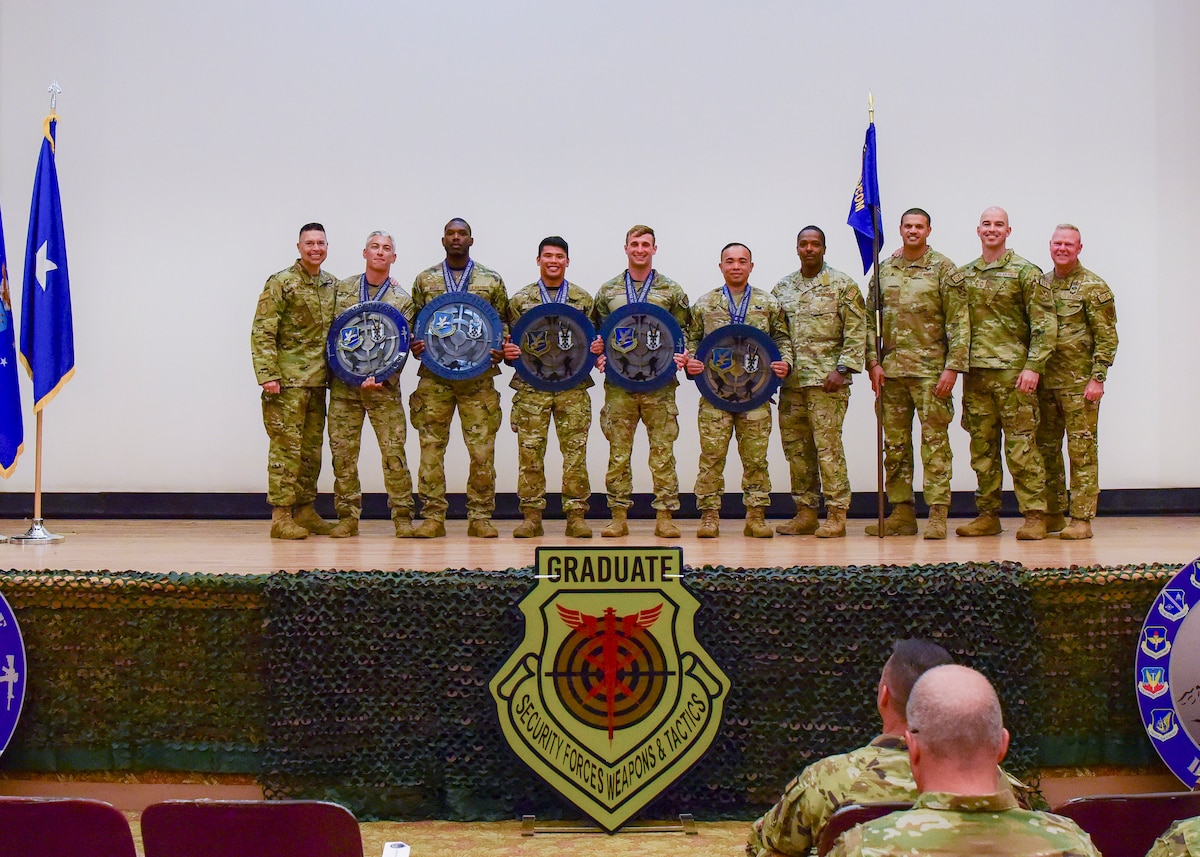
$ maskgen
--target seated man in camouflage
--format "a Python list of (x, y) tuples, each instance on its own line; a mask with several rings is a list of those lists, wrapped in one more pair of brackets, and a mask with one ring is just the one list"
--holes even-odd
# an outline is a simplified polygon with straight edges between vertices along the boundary
[(920, 854), (926, 857), (986, 854), (1025, 857), (1100, 857), (1087, 834), (1068, 818), (1021, 808), (1011, 790), (996, 780), (997, 765), (1005, 756), (1009, 742), (996, 692), (983, 675), (969, 668), (951, 664), (930, 669), (914, 684), (907, 708), (907, 743), (912, 775), (921, 793), (913, 807), (855, 827), (840, 836), (830, 853), (834, 857), (885, 857)]
[(910, 771), (905, 735), (907, 727), (905, 712), (909, 694), (916, 680), (928, 669), (951, 662), (951, 656), (941, 646), (922, 640), (903, 640), (898, 642), (883, 669), (877, 692), (877, 707), (882, 721), (883, 733), (865, 746), (846, 754), (827, 757), (809, 766), (788, 785), (780, 801), (765, 815), (754, 823), (746, 851), (750, 857), (765, 857), (776, 854), (804, 857), (815, 846), (830, 815), (845, 804), (914, 800), (918, 792)]

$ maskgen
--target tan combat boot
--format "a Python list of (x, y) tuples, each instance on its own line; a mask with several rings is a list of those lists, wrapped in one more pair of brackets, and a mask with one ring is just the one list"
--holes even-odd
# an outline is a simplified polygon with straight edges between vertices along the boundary
[(586, 524), (584, 511), (572, 511), (568, 513), (565, 532), (566, 537), (573, 538), (592, 538), (593, 532), (591, 528)]
[(1067, 525), (1066, 519), (1063, 513), (1059, 512), (1053, 513), (1047, 512), (1045, 516), (1047, 533), (1054, 533), (1062, 531)]
[(1021, 540), (1040, 540), (1046, 538), (1047, 532), (1045, 514), (1042, 510), (1030, 510), (1025, 512), (1025, 523), (1016, 533), (1016, 539)]
[(611, 521), (601, 532), (601, 536), (607, 538), (623, 537), (628, 535), (627, 516), (627, 509), (620, 507), (614, 507), (611, 511)]
[(770, 527), (765, 522), (765, 510), (761, 507), (751, 507), (746, 510), (746, 515), (743, 536), (757, 538), (772, 538), (774, 534)]
[(1090, 520), (1072, 518), (1071, 523), (1062, 530), (1059, 535), (1059, 539), (1070, 540), (1090, 539), (1093, 537)]
[(296, 506), (292, 514), (293, 521), (313, 534), (320, 535), (329, 535), (334, 527), (334, 523), (326, 521), (317, 514), (312, 503)]
[(791, 519), (776, 526), (776, 532), (783, 535), (810, 535), (816, 532), (819, 522), (816, 509), (810, 506), (799, 506), (795, 516)]
[(290, 506), (277, 506), (273, 508), (272, 523), (270, 529), (270, 537), (275, 539), (298, 540), (307, 538), (310, 531), (294, 522)]
[(928, 519), (923, 538), (930, 540), (943, 540), (947, 538), (947, 519), (948, 507), (944, 504), (935, 504), (930, 506)]
[(839, 538), (845, 536), (845, 528), (846, 510), (840, 507), (828, 506), (826, 519), (814, 534), (819, 538)]
[(393, 518), (395, 537), (399, 539), (408, 539), (414, 537), (414, 530), (410, 513), (397, 513)]
[(328, 534), (331, 538), (345, 538), (357, 536), (359, 532), (359, 522), (357, 518), (350, 517), (340, 519), (332, 528)]
[(433, 519), (423, 519), (413, 530), (412, 538), (420, 539), (428, 539), (445, 537), (446, 534), (443, 520)]
[(655, 536), (661, 538), (675, 539), (681, 537), (681, 532), (677, 525), (673, 522), (673, 518), (671, 510), (659, 509), (656, 514)]
[(994, 512), (981, 512), (974, 520), (956, 528), (956, 535), (964, 537), (991, 536), (999, 534), (1002, 530), (998, 513)]
[[(884, 536), (907, 535), (917, 535), (918, 529), (915, 514), (915, 506), (913, 502), (895, 503), (891, 512), (884, 520)], [(868, 525), (865, 529), (866, 536), (878, 536), (878, 523)]]
[(529, 538), (538, 537), (544, 535), (542, 523), (542, 511), (539, 509), (528, 509), (523, 512), (524, 516), (524, 520), (514, 528), (513, 535), (514, 538)]
[(469, 521), (468, 528), (468, 536), (478, 538), (498, 538), (498, 531), (488, 518), (474, 518)]
[(719, 522), (720, 518), (718, 510), (708, 509), (702, 511), (701, 521), (696, 534), (696, 538), (715, 538), (719, 537)]

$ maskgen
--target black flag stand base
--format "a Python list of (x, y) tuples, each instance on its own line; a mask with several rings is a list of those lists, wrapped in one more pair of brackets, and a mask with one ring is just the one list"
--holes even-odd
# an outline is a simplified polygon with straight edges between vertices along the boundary
[(65, 537), (60, 534), (51, 533), (44, 528), (42, 518), (34, 518), (28, 531), (23, 534), (13, 536), (7, 540), (17, 544), (42, 544), (63, 541)]
[[(636, 822), (622, 826), (616, 833), (682, 833), (686, 835), (697, 835), (698, 831), (692, 814), (679, 814), (679, 824), (647, 822)], [(533, 836), (537, 834), (594, 834), (605, 833), (599, 826), (576, 825), (571, 823), (555, 824), (539, 827), (536, 823), (536, 815), (522, 815), (521, 836)]]

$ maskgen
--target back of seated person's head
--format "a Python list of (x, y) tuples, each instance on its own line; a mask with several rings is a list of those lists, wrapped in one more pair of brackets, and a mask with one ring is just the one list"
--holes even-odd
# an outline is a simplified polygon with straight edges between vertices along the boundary
[(944, 665), (929, 670), (917, 680), (908, 699), (907, 716), (909, 733), (918, 741), (920, 752), (930, 762), (964, 771), (993, 769), (1007, 749), (1007, 734), (1004, 728), (999, 699), (990, 682), (979, 672), (961, 665)]
[(892, 654), (884, 666), (881, 681), (889, 691), (889, 704), (900, 717), (904, 717), (912, 690), (918, 679), (927, 671), (935, 667), (953, 663), (952, 657), (941, 645), (922, 639), (905, 639), (896, 641)]

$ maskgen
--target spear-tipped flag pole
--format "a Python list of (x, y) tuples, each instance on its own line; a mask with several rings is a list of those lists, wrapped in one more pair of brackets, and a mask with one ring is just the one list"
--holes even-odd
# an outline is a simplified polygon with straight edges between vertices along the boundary
[[(880, 204), (876, 155), (876, 135), (874, 121), (873, 94), (868, 93), (869, 126), (864, 141), (860, 179), (855, 189), (847, 222), (854, 230), (862, 259), (865, 274), (873, 270), (871, 290), (875, 300), (876, 361), (882, 363), (882, 328), (883, 304), (879, 281), (879, 254), (882, 247)], [(877, 455), (878, 534), (881, 539), (885, 534), (884, 516), (885, 502), (882, 405), (881, 398), (876, 397), (877, 434)]]
[(21, 359), (33, 382), (36, 423), (35, 480), (33, 524), (25, 534), (12, 537), (17, 542), (44, 542), (61, 540), (63, 536), (47, 532), (42, 524), (41, 494), (43, 409), (73, 376), (75, 364), (67, 256), (55, 159), (56, 97), (62, 90), (55, 80), (48, 89), (51, 95), (51, 109), (43, 124), (44, 135), (35, 176), (26, 249), (21, 318)]

